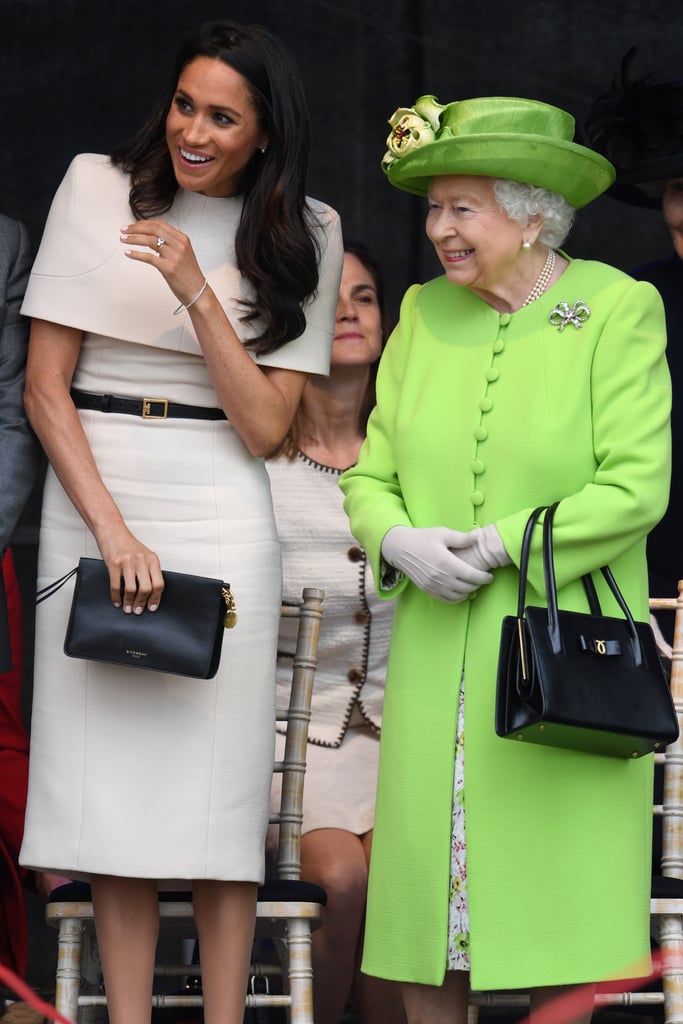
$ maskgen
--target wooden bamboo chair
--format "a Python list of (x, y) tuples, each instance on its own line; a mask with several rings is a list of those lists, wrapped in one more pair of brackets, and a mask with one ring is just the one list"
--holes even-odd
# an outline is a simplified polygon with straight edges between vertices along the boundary
[[(288, 709), (277, 714), (278, 721), (287, 722), (284, 760), (275, 762), (273, 771), (282, 774), (282, 792), (278, 813), (271, 814), (270, 821), (279, 827), (275, 878), (269, 879), (258, 890), (256, 936), (273, 940), (281, 954), (283, 983), (272, 992), (267, 970), (255, 963), (244, 1006), (254, 1009), (284, 1007), (292, 1024), (313, 1024), (311, 931), (320, 924), (326, 897), (323, 889), (300, 878), (300, 846), (306, 752), (323, 596), (321, 589), (304, 588), (300, 606), (282, 605), (282, 617), (299, 619)], [(81, 1024), (94, 1017), (94, 1007), (106, 1006), (106, 993), (102, 992), (89, 886), (78, 881), (54, 890), (45, 909), (47, 922), (58, 930), (55, 1007), (66, 1017)], [(162, 947), (167, 939), (196, 939), (190, 892), (159, 893)], [(152, 1007), (197, 1007), (202, 1005), (201, 984), (197, 983), (197, 991), (181, 993), (154, 992)], [(201, 964), (157, 964), (155, 976), (201, 977)]]
[[(661, 803), (655, 802), (653, 809), (655, 827), (661, 827), (661, 854), (658, 864), (653, 865), (651, 912), (655, 942), (655, 970), (660, 976), (638, 990), (630, 992), (604, 991), (610, 986), (599, 986), (595, 1001), (596, 1009), (609, 1006), (636, 1007), (660, 1015), (665, 1024), (683, 1024), (683, 581), (679, 581), (677, 597), (650, 599), (651, 611), (670, 610), (675, 612), (673, 651), (670, 686), (680, 725), (680, 738), (655, 757), (656, 771), (661, 774), (663, 791)], [(520, 1018), (528, 1008), (528, 995), (521, 992), (473, 992), (470, 999), (475, 1015), (478, 1007), (501, 1008), (520, 1008)], [(477, 1018), (470, 1016), (471, 1024)]]

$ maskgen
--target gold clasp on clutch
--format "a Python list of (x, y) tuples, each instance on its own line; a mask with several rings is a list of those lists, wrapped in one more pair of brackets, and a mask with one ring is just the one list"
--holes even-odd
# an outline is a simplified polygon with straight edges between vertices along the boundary
[(234, 627), (237, 623), (236, 604), (229, 583), (222, 588), (222, 593), (226, 606), (226, 610), (223, 621), (225, 628), (230, 629)]
[(607, 653), (606, 648), (606, 644), (604, 639), (594, 639), (596, 653), (600, 655), (604, 655)]

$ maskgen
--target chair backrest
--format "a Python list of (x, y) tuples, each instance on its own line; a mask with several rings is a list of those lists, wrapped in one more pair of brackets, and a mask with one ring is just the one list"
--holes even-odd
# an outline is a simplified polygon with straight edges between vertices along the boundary
[(683, 580), (678, 583), (678, 596), (674, 598), (650, 598), (651, 611), (670, 610), (675, 612), (673, 647), (671, 667), (670, 686), (679, 721), (680, 733), (678, 740), (668, 746), (664, 752), (656, 757), (657, 769), (663, 773), (662, 788), (662, 804), (655, 803), (654, 814), (661, 819), (661, 856), (659, 864), (654, 864), (654, 873), (663, 877), (683, 879)]
[(274, 762), (274, 772), (283, 775), (279, 810), (270, 816), (270, 823), (279, 825), (276, 873), (279, 879), (299, 880), (301, 873), (301, 840), (303, 793), (308, 733), (311, 714), (311, 702), (324, 593), (319, 588), (303, 588), (301, 604), (282, 607), (282, 618), (298, 618), (299, 622), (293, 662), (290, 695), (287, 710), (277, 712), (277, 721), (287, 721), (285, 745), (283, 760)]

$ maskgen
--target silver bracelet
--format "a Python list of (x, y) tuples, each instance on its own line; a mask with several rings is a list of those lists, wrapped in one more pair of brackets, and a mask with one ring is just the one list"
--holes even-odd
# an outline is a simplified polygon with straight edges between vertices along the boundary
[(197, 293), (188, 303), (184, 304), (182, 303), (174, 310), (173, 315), (178, 315), (184, 310), (189, 309), (202, 295), (207, 287), (208, 283), (206, 277), (201, 287)]

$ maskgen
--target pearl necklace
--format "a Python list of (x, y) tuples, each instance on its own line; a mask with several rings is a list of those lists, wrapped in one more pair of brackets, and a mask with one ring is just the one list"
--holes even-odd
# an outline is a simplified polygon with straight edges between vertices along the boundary
[(538, 278), (529, 293), (527, 297), (520, 308), (524, 308), (543, 294), (548, 286), (554, 270), (556, 261), (556, 254), (553, 248), (548, 248), (546, 259)]

